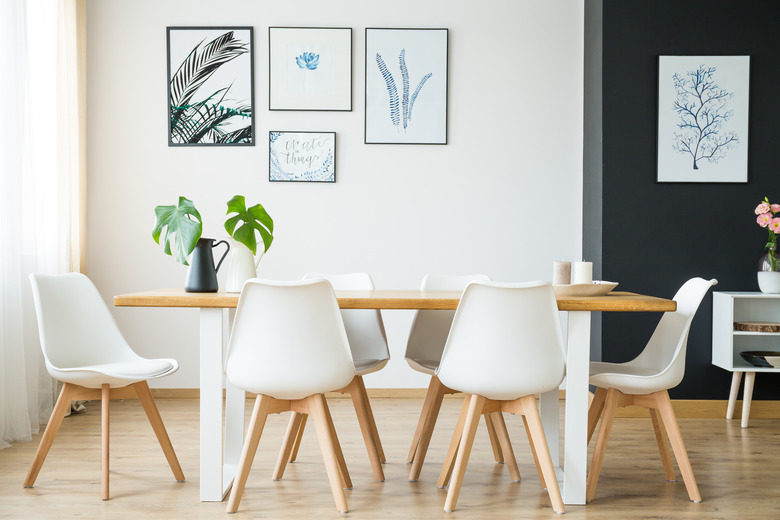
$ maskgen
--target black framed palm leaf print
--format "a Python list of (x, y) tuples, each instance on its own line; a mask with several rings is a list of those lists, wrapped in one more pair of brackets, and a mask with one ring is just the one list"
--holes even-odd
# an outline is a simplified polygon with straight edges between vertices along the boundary
[(253, 85), (253, 27), (167, 27), (167, 37), (168, 105), (169, 109), (168, 146), (238, 146), (255, 145)]

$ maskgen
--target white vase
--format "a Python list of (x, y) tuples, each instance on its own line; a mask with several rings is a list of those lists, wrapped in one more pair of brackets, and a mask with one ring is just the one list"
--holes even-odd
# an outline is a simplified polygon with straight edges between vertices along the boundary
[(258, 244), (258, 254), (254, 256), (249, 248), (233, 239), (229, 238), (231, 246), (231, 255), (228, 267), (226, 283), (225, 288), (226, 292), (241, 292), (243, 286), (246, 280), (257, 277), (257, 267), (264, 251), (264, 247), (262, 242)]
[(757, 274), (759, 288), (761, 292), (771, 294), (780, 294), (780, 272), (770, 271), (759, 271)]

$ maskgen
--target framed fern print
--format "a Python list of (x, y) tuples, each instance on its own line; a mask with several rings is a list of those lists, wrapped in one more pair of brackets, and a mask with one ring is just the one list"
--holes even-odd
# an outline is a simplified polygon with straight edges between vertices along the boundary
[(302, 27), (269, 27), (269, 110), (347, 111), (352, 111), (352, 28)]
[(365, 35), (365, 144), (447, 144), (448, 43), (448, 29), (413, 29), (367, 28)]
[(169, 109), (168, 146), (251, 146), (255, 144), (253, 88), (253, 27), (167, 27), (168, 105)]
[(300, 131), (296, 132), (282, 131), (269, 131), (269, 181), (327, 182), (335, 182), (335, 157), (336, 153), (335, 132), (320, 132)]

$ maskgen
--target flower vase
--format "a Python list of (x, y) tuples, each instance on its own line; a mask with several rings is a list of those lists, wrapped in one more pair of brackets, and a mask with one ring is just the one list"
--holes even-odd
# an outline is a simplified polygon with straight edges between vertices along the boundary
[(757, 276), (759, 288), (761, 292), (771, 294), (776, 294), (780, 293), (780, 255), (776, 252), (775, 243), (767, 244), (765, 252), (759, 259)]
[(243, 244), (231, 238), (227, 238), (230, 241), (232, 254), (228, 268), (225, 290), (232, 293), (240, 293), (246, 280), (257, 277), (257, 268), (264, 251), (262, 242), (260, 243), (256, 257), (253, 255), (251, 250)]

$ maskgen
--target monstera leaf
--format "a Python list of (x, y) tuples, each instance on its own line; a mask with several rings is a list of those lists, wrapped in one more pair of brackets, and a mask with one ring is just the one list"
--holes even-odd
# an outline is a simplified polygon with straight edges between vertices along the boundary
[(227, 203), (228, 208), (226, 214), (237, 213), (226, 220), (224, 226), (229, 235), (249, 248), (256, 255), (257, 249), (256, 230), (260, 234), (264, 247), (263, 252), (268, 250), (273, 240), (273, 220), (261, 204), (257, 204), (247, 209), (244, 196), (236, 195)]
[[(157, 243), (163, 245), (165, 254), (174, 256), (177, 261), (188, 266), (187, 257), (194, 249), (202, 234), (202, 223), (201, 216), (191, 200), (184, 197), (179, 197), (178, 206), (159, 206), (155, 207), (156, 223), (151, 235)], [(175, 255), (171, 253), (175, 250)]]

